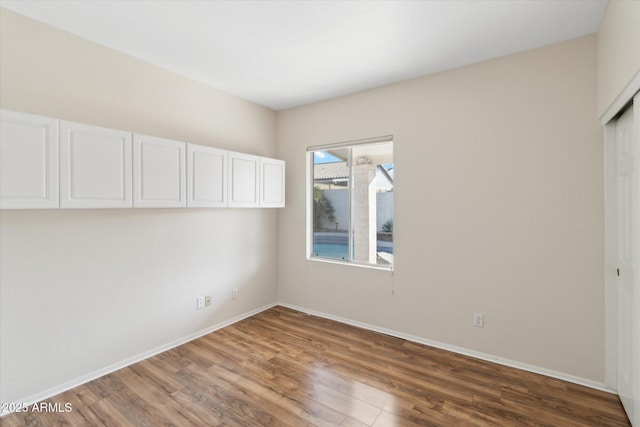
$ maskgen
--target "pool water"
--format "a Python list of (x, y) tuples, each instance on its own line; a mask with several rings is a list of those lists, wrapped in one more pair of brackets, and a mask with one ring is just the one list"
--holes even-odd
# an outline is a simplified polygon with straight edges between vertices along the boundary
[(314, 256), (342, 259), (348, 259), (348, 246), (342, 244), (320, 243), (314, 243)]
[[(327, 243), (314, 243), (314, 256), (330, 258), (341, 259), (348, 259), (348, 245), (343, 244)], [(377, 249), (380, 252), (385, 252), (393, 254), (393, 248), (385, 246), (381, 248), (380, 244)]]

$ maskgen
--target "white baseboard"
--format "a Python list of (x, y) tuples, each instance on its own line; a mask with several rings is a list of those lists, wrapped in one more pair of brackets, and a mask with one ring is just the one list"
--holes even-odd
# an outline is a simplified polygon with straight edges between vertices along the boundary
[[(30, 406), (35, 403), (54, 396), (108, 374), (178, 346), (252, 316), (278, 305), (312, 315), (407, 340), (413, 342), (449, 351), (471, 357), (551, 377), (603, 391), (616, 394), (615, 390), (608, 388), (602, 383), (515, 361), (423, 338), (329, 314), (293, 305), (282, 303), (266, 305), (168, 343), (131, 357), (106, 367), (87, 374), (41, 392), (19, 400), (22, 405)], [(10, 411), (2, 411), (0, 416), (9, 415)]]
[(616, 391), (609, 388), (603, 383), (598, 382), (583, 378), (511, 360), (488, 354), (419, 337), (361, 322), (312, 310), (297, 306), (283, 303), (279, 303), (278, 305), (312, 315), (332, 320), (372, 331), (407, 340), (413, 342), (453, 352), (459, 354), (535, 373), (610, 393), (616, 394)]
[[(261, 307), (206, 328), (163, 345), (154, 348), (111, 365), (79, 377), (41, 392), (16, 401), (25, 406), (30, 406), (35, 403), (54, 396), (108, 374), (158, 354), (179, 346), (202, 336), (220, 329), (269, 309), (278, 304), (272, 303)], [(12, 412), (4, 410), (0, 413), (0, 417), (7, 415)]]

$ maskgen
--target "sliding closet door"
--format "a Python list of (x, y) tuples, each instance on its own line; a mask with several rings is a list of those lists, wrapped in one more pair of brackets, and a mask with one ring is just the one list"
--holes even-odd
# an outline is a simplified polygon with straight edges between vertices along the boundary
[[(627, 110), (617, 121), (616, 127), (617, 245), (617, 302), (618, 320), (617, 325), (618, 337), (617, 387), (620, 398), (633, 426), (639, 425), (640, 397), (640, 292), (637, 274), (633, 270), (637, 268), (639, 253), (638, 249), (640, 231), (638, 225), (640, 215), (638, 211), (639, 184), (638, 173), (638, 123), (634, 123), (634, 109), (640, 108), (636, 105)], [(636, 100), (640, 99), (637, 95)]]

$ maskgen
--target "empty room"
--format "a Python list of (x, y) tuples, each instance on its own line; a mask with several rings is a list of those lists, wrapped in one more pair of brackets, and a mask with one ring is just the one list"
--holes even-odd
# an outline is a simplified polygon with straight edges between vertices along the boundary
[(640, 0), (288, 1), (142, 1), (0, 0), (0, 426), (640, 426)]

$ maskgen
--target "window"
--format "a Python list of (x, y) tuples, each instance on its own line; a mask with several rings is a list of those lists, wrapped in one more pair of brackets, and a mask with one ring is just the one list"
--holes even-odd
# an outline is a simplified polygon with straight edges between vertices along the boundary
[(393, 142), (391, 136), (361, 141), (312, 147), (308, 147), (308, 162), (310, 169), (307, 223), (309, 228), (308, 251), (308, 258), (327, 259), (391, 268), (393, 264), (393, 199), (394, 181)]

